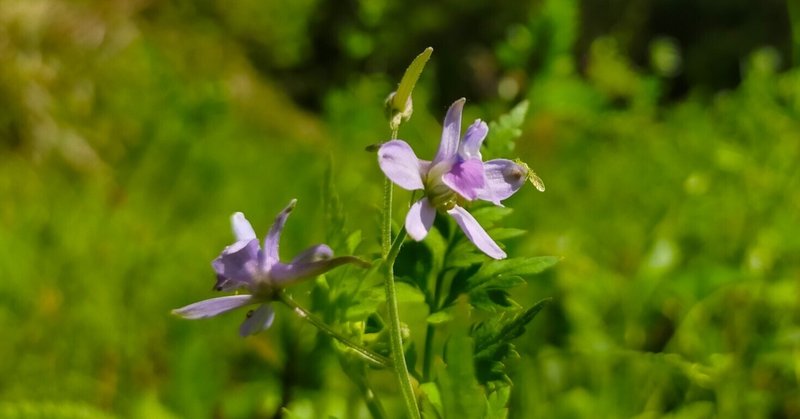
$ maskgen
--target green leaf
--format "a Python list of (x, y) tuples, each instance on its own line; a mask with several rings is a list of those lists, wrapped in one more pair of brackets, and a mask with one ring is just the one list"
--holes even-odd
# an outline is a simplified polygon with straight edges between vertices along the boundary
[(490, 122), (489, 127), (489, 134), (485, 143), (489, 155), (493, 157), (498, 157), (505, 156), (514, 151), (516, 139), (520, 137), (522, 133), (521, 128), (524, 122), (528, 109), (529, 102), (526, 100), (519, 103), (506, 114), (499, 117), (497, 121)]
[[(396, 282), (396, 291), (397, 301), (400, 303), (417, 303), (425, 301), (425, 297), (421, 290), (410, 284), (403, 282)], [(385, 292), (383, 295), (383, 299), (385, 302)]]
[(506, 419), (508, 415), (508, 410), (507, 406), (510, 396), (511, 387), (506, 385), (501, 385), (494, 391), (493, 391), (488, 395), (487, 400), (486, 419)]
[(439, 366), (437, 377), (437, 382), (441, 391), (441, 395), (446, 418), (457, 418), (461, 419), (482, 418), (485, 407), (485, 395), (475, 379), (475, 369), (473, 359), (473, 340), (465, 332), (458, 330), (452, 335), (445, 348), (445, 357), (446, 367)]
[(554, 265), (559, 261), (559, 258), (552, 256), (541, 256), (537, 257), (524, 257), (490, 261), (484, 264), (480, 269), (469, 281), (468, 289), (472, 289), (479, 286), (487, 281), (505, 276), (513, 276), (526, 277), (537, 274)]
[[(422, 404), (423, 412), (426, 413), (431, 411), (439, 418), (444, 418), (444, 410), (441, 395), (438, 386), (432, 382), (428, 382), (426, 383), (420, 384), (419, 388), (422, 395)], [(423, 417), (429, 418), (428, 414)]]
[(436, 325), (442, 324), (450, 321), (453, 319), (453, 315), (450, 312), (442, 310), (444, 311), (439, 311), (428, 316), (426, 320), (429, 324)]
[(407, 68), (399, 84), (392, 102), (392, 107), (395, 112), (404, 112), (406, 107), (406, 103), (410, 96), (423, 70), (433, 51), (433, 47), (429, 47), (417, 56)]
[(543, 299), (522, 313), (510, 319), (506, 319), (501, 316), (477, 324), (472, 331), (472, 336), (475, 341), (474, 356), (476, 373), (480, 382), (484, 384), (491, 381), (510, 381), (505, 373), (505, 360), (510, 357), (517, 357), (512, 341), (520, 336), (525, 332), (525, 328), (551, 300)]
[(494, 226), (500, 221), (513, 213), (513, 209), (508, 207), (488, 206), (471, 210), (471, 213), (476, 220), (486, 229), (492, 228)]

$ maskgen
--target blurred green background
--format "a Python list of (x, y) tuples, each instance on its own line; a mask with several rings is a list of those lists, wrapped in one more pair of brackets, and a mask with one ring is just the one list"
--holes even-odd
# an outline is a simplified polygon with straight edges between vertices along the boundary
[[(0, 0), (0, 417), (36, 418), (272, 417), (284, 401), (298, 417), (358, 417), (367, 414), (360, 397), (332, 356), (313, 353), (317, 332), (281, 307), (274, 328), (246, 341), (236, 335), (240, 314), (189, 323), (169, 315), (169, 310), (211, 296), (213, 277), (209, 263), (231, 239), (228, 216), (243, 210), (261, 235), (290, 198), (300, 200), (283, 236), (284, 256), (325, 239), (320, 193), (330, 158), (350, 230), (364, 230), (367, 254), (377, 248), (381, 180), (374, 156), (362, 149), (389, 136), (381, 105), (411, 59), (429, 45), (436, 50), (414, 94), (415, 115), (399, 132), (423, 156), (434, 155), (445, 106), (461, 96), (468, 98), (465, 120), (494, 119), (525, 98), (532, 104), (516, 151), (546, 181), (547, 193), (527, 188), (506, 203), (516, 210), (508, 225), (531, 232), (507, 244), (511, 255), (558, 255), (564, 261), (514, 295), (525, 305), (551, 295), (554, 299), (517, 345), (522, 356), (513, 367), (512, 418), (663, 417), (687, 418), (800, 417), (800, 6), (795, 0), (653, 0), (409, 1), (371, 0), (321, 1)], [(396, 390), (391, 375), (375, 372), (376, 388), (391, 404)]]

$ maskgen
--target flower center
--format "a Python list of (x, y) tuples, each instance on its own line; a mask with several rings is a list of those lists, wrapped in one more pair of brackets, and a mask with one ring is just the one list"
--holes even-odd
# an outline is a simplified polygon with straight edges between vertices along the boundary
[(445, 211), (452, 209), (457, 204), (458, 194), (442, 182), (442, 176), (453, 166), (449, 162), (443, 161), (432, 167), (429, 171), (425, 179), (425, 193), (429, 200), (432, 206), (440, 210)]

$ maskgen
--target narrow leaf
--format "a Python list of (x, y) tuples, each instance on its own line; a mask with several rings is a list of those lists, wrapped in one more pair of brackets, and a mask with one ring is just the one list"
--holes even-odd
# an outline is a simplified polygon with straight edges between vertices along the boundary
[(406, 103), (412, 92), (423, 70), (433, 51), (433, 47), (427, 47), (422, 53), (417, 56), (407, 68), (398, 86), (392, 105), (396, 112), (403, 112), (406, 107)]

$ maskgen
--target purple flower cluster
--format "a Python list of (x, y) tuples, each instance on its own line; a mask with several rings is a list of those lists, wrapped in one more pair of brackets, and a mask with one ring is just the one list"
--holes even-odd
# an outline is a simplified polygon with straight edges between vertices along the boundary
[(174, 310), (174, 314), (189, 319), (212, 317), (237, 308), (250, 305), (260, 305), (257, 309), (249, 311), (240, 328), (240, 334), (245, 337), (270, 327), (274, 319), (274, 311), (270, 303), (280, 289), (304, 279), (319, 275), (343, 264), (351, 263), (368, 266), (366, 262), (351, 256), (338, 257), (334, 258), (332, 250), (325, 244), (314, 245), (302, 252), (288, 263), (284, 263), (279, 260), (279, 238), (289, 214), (295, 208), (296, 200), (292, 200), (286, 208), (278, 214), (264, 241), (262, 249), (251, 225), (241, 212), (235, 213), (231, 219), (236, 242), (226, 247), (212, 263), (217, 279), (214, 289), (218, 291), (246, 290), (247, 294), (225, 296), (202, 301)]
[(483, 163), (480, 148), (488, 133), (488, 125), (479, 119), (469, 126), (463, 140), (460, 135), (462, 114), (465, 98), (453, 103), (446, 114), (439, 149), (433, 161), (420, 160), (409, 145), (403, 140), (392, 140), (383, 144), (378, 151), (378, 162), (385, 175), (394, 183), (407, 190), (424, 190), (424, 196), (412, 205), (406, 217), (405, 224), (408, 235), (419, 242), (425, 238), (433, 224), (437, 210), (444, 212), (453, 217), (467, 237), (482, 251), (494, 259), (503, 259), (507, 255), (486, 232), (469, 212), (462, 207), (463, 203), (480, 199), (502, 206), (501, 201), (513, 195), (528, 180), (529, 172), (527, 167), (506, 159), (494, 159)]

